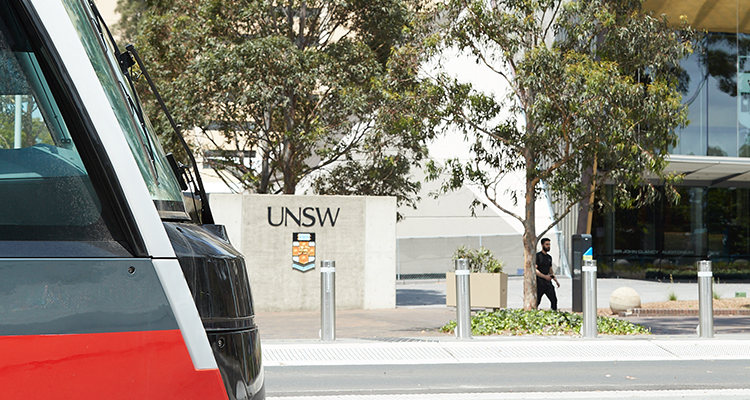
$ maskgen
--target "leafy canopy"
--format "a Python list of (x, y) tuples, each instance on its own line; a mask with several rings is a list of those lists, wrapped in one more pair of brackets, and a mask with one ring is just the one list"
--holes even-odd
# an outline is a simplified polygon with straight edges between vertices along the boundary
[[(524, 227), (525, 282), (524, 299), (525, 309), (536, 308), (534, 252), (541, 237), (583, 200), (593, 199), (592, 192), (602, 189), (605, 182), (614, 187), (614, 202), (624, 206), (636, 206), (653, 200), (658, 193), (656, 185), (666, 185), (668, 195), (676, 196), (670, 185), (677, 177), (664, 172), (669, 148), (676, 144), (675, 128), (687, 124), (687, 112), (681, 104), (680, 80), (685, 78), (678, 64), (692, 51), (692, 31), (686, 24), (681, 32), (669, 28), (666, 17), (649, 15), (638, 0), (591, 0), (569, 1), (539, 0), (501, 0), (479, 1), (447, 0), (436, 4), (431, 23), (434, 30), (424, 42), (439, 68), (430, 74), (436, 84), (443, 88), (446, 98), (440, 110), (448, 128), (463, 133), (470, 147), (471, 157), (467, 160), (452, 159), (444, 165), (431, 164), (432, 178), (447, 174), (443, 190), (453, 190), (465, 184), (475, 184), (484, 192), (487, 201), (518, 220)], [(472, 58), (502, 81), (502, 86), (479, 88), (447, 72), (443, 55), (456, 53)], [(558, 207), (553, 223), (540, 229), (536, 227), (535, 205), (544, 188)], [(503, 180), (509, 175), (518, 176), (524, 184), (518, 190)], [(521, 212), (506, 205), (505, 196), (520, 204)], [(608, 198), (600, 195), (597, 200), (601, 206)]]
[(177, 2), (148, 0), (144, 17), (136, 21), (123, 20), (126, 26), (136, 25), (136, 43), (153, 65), (151, 72), (164, 90), (170, 106), (183, 126), (194, 127), (219, 155), (212, 158), (213, 166), (224, 179), (239, 181), (241, 189), (261, 193), (294, 193), (299, 183), (308, 177), (320, 193), (397, 195), (400, 201), (413, 204), (419, 185), (407, 178), (409, 167), (426, 154), (425, 135), (432, 134), (421, 126), (392, 114), (409, 114), (409, 108), (419, 106), (412, 93), (421, 90), (414, 69), (400, 67), (395, 72), (389, 64), (408, 31), (416, 4), (405, 0), (388, 0), (379, 2), (328, 0), (299, 1), (251, 0), (192, 0)]

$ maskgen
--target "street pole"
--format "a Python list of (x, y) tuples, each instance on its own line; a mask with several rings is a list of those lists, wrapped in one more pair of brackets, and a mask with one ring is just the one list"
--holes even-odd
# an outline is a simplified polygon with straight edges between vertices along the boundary
[(14, 142), (14, 148), (19, 150), (22, 146), (22, 99), (23, 99), (21, 95), (15, 95), (15, 111)]
[(321, 341), (336, 341), (335, 332), (335, 261), (321, 261)]
[(583, 300), (583, 313), (582, 334), (584, 338), (596, 338), (598, 333), (597, 324), (597, 292), (596, 277), (597, 271), (596, 260), (584, 260), (584, 264), (582, 268)]
[(699, 336), (702, 338), (714, 338), (713, 317), (713, 308), (712, 265), (711, 261), (698, 261), (698, 278), (699, 300)]
[(469, 263), (468, 259), (456, 259), (455, 264), (456, 292), (457, 326), (456, 331), (457, 338), (462, 339), (471, 339), (471, 317), (470, 294), (470, 285), (469, 281), (470, 277)]

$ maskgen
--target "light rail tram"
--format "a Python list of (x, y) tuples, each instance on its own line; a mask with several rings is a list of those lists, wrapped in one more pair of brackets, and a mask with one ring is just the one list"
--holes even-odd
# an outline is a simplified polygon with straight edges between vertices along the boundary
[[(151, 83), (146, 66), (134, 47), (118, 48), (94, 4), (86, 0), (0, 0), (0, 399), (197, 399), (264, 399), (264, 377), (259, 336), (244, 258), (230, 243), (223, 227), (215, 224), (194, 157), (185, 166), (165, 154), (143, 109), (132, 78), (137, 75)], [(178, 135), (179, 128), (163, 108)]]

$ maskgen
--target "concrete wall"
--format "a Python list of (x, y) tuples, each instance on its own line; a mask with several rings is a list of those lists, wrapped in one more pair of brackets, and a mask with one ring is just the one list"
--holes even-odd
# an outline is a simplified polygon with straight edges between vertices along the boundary
[[(245, 256), (257, 311), (320, 310), (320, 260), (336, 260), (336, 309), (370, 309), (395, 308), (396, 245), (396, 203), (394, 197), (251, 195), (228, 194), (210, 194), (211, 207), (217, 223), (225, 225), (231, 241)], [(296, 233), (316, 233), (316, 260), (314, 269), (302, 272), (292, 268), (292, 234)]]
[[(476, 207), (473, 216), (470, 207), (474, 200), (487, 202), (486, 197), (467, 186), (435, 198), (428, 193), (440, 191), (441, 181), (429, 181), (422, 184), (421, 200), (416, 210), (406, 207), (398, 208), (405, 218), (397, 224), (397, 273), (399, 277), (413, 278), (419, 276), (440, 274), (453, 269), (452, 255), (459, 246), (465, 245), (476, 249), (482, 246), (492, 251), (496, 258), (504, 262), (504, 272), (510, 275), (523, 274), (524, 253), (522, 240), (523, 226), (518, 220), (494, 207)], [(547, 227), (551, 222), (546, 198), (540, 197), (537, 202), (537, 228)], [(559, 256), (563, 251), (555, 233), (551, 231), (546, 234), (552, 241), (552, 249), (553, 265), (557, 268), (561, 265)], [(510, 194), (504, 193), (497, 199), (503, 207), (523, 215), (523, 204), (515, 205)], [(506, 177), (508, 185), (500, 188), (523, 187), (523, 182), (515, 176)], [(458, 151), (464, 148), (459, 140), (452, 148)], [(416, 179), (423, 180), (424, 176), (419, 174)]]
[(490, 250), (497, 259), (503, 262), (503, 272), (510, 275), (522, 275), (523, 263), (523, 250), (521, 234), (506, 234), (502, 235), (464, 236), (454, 236), (411, 238), (397, 238), (397, 276), (403, 279), (415, 278), (421, 275), (430, 275), (443, 274), (454, 269), (454, 263), (452, 257), (457, 248), (461, 246), (466, 246), (476, 249), (484, 247)]

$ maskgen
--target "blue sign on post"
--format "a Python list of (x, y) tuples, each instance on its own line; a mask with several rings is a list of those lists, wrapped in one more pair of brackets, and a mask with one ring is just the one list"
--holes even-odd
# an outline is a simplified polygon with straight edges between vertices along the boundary
[(583, 253), (583, 261), (589, 261), (593, 260), (593, 249), (594, 248), (590, 247)]
[(593, 245), (592, 236), (588, 234), (572, 235), (571, 257), (572, 259), (572, 282), (571, 286), (572, 292), (572, 310), (575, 312), (583, 312), (582, 281), (582, 268), (584, 260), (593, 260)]

